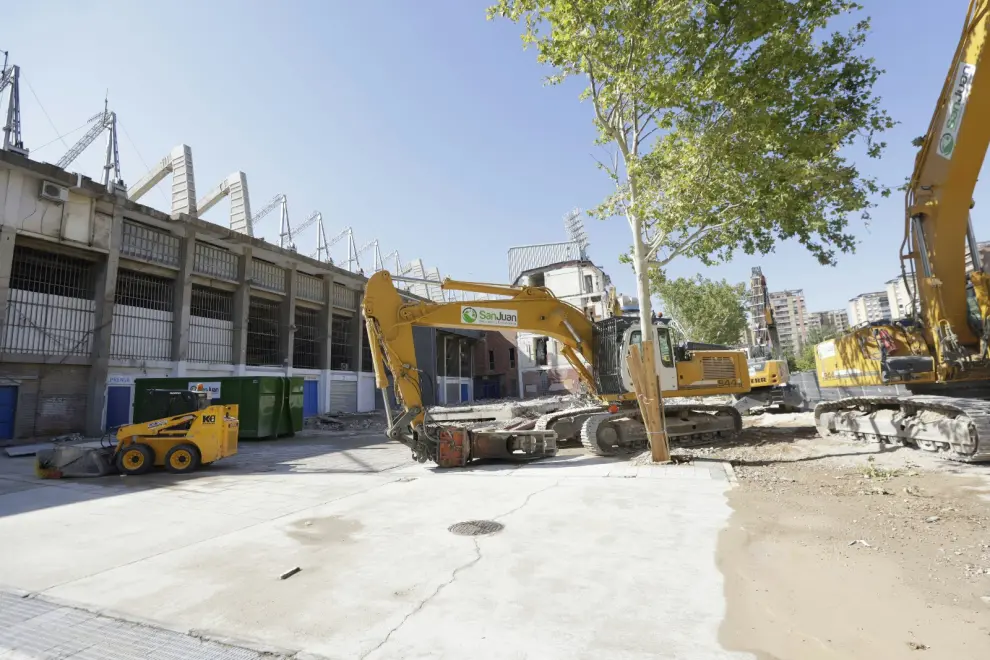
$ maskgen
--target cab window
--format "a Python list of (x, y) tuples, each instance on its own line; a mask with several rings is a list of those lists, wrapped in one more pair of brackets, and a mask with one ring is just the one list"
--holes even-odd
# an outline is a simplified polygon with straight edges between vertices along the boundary
[[(661, 362), (666, 367), (673, 367), (672, 351), (670, 342), (669, 331), (665, 328), (656, 328), (660, 353)], [(642, 331), (636, 330), (630, 334), (630, 345), (637, 345), (642, 343)]]
[(673, 359), (669, 331), (667, 328), (656, 328), (662, 364), (668, 368), (673, 366)]

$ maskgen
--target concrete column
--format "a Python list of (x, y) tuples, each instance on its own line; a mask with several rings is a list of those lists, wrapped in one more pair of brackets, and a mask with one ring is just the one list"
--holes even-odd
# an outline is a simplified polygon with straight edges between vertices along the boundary
[(239, 261), (238, 274), (238, 288), (234, 295), (233, 306), (233, 335), (232, 362), (235, 367), (235, 375), (244, 376), (246, 369), (247, 335), (251, 288), (250, 283), (252, 252), (250, 248), (245, 248), (242, 256)]
[(195, 253), (195, 235), (183, 237), (180, 243), (180, 252), (179, 271), (176, 278), (174, 291), (172, 344), (172, 358), (175, 364), (174, 375), (181, 378), (186, 375), (188, 357), (189, 353), (189, 331), (191, 311), (192, 277)]
[(121, 207), (118, 205), (114, 208), (108, 256), (100, 265), (95, 288), (95, 308), (90, 377), (87, 399), (86, 432), (87, 436), (97, 436), (102, 434), (103, 428), (110, 354), (113, 316), (118, 268), (124, 221)]
[(324, 414), (330, 412), (330, 394), (332, 385), (331, 372), (331, 348), (333, 317), (334, 303), (334, 275), (332, 272), (323, 275), (323, 306), (319, 318), (319, 366), (321, 373), (319, 394), (320, 398), (320, 406), (319, 413)]
[(285, 270), (286, 286), (286, 296), (281, 305), (280, 338), (280, 354), (286, 369), (286, 376), (292, 376), (294, 349), (295, 317), (297, 286), (297, 272), (294, 265)]
[(323, 308), (320, 313), (319, 320), (319, 369), (329, 371), (331, 362), (331, 342), (332, 334), (334, 277), (333, 273), (323, 275)]
[(6, 311), (8, 307), (10, 291), (10, 278), (13, 260), (16, 232), (14, 227), (6, 225), (0, 225), (0, 340), (2, 340), (6, 325)]
[(354, 344), (354, 358), (352, 362), (354, 372), (359, 373), (362, 371), (364, 336), (364, 319), (362, 309), (364, 290), (360, 291), (360, 298), (353, 318), (354, 328), (353, 332), (356, 332), (356, 340)]

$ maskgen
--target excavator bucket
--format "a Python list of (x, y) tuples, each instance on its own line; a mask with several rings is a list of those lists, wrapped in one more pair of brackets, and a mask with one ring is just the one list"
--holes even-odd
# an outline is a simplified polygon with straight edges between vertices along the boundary
[(64, 445), (36, 452), (35, 471), (38, 478), (55, 479), (66, 477), (99, 477), (117, 473), (113, 463), (114, 447), (83, 447), (68, 445)]

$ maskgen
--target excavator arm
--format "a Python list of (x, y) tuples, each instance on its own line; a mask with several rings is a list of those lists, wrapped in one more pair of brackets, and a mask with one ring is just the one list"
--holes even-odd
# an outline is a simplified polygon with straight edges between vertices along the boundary
[[(964, 256), (968, 247), (978, 272), (979, 255), (969, 216), (975, 187), (990, 140), (990, 63), (984, 60), (990, 28), (990, 0), (972, 0), (965, 23), (935, 110), (917, 157), (906, 195), (905, 237), (901, 250), (901, 261), (911, 264), (916, 275), (920, 316), (928, 344), (933, 349), (940, 380), (951, 379), (961, 360), (970, 357), (980, 344), (982, 331), (979, 327), (990, 311), (982, 304), (979, 322), (973, 323), (971, 302), (974, 291), (978, 300), (987, 298), (987, 278), (979, 271), (968, 287)], [(986, 345), (975, 356), (985, 357)]]

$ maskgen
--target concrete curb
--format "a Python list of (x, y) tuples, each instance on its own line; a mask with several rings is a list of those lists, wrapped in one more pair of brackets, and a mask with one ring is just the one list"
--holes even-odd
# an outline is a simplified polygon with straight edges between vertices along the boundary
[(735, 473), (734, 469), (731, 463), (727, 462), (723, 462), (722, 464), (726, 474), (728, 481), (732, 484), (738, 484), (738, 480)]

